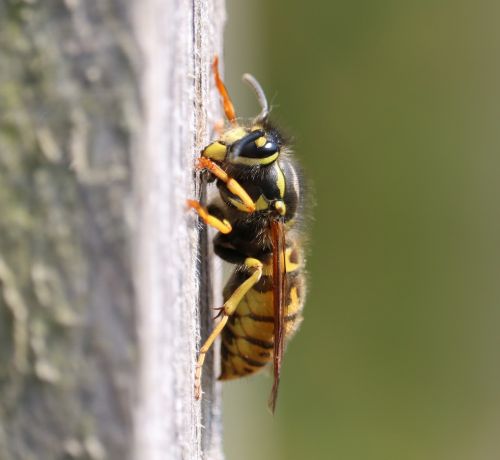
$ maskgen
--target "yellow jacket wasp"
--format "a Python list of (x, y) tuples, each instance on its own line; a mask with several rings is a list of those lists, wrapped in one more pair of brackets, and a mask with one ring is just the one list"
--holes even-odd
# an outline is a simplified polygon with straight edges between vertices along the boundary
[(212, 181), (216, 181), (220, 197), (206, 208), (196, 201), (188, 199), (188, 205), (195, 210), (203, 221), (217, 229), (218, 233), (214, 239), (214, 253), (236, 267), (224, 290), (224, 303), (217, 316), (220, 320), (200, 350), (195, 372), (195, 398), (200, 399), (202, 368), (206, 354), (216, 338), (221, 334), (222, 373), (219, 380), (228, 380), (256, 373), (273, 360), (274, 382), (268, 405), (274, 413), (285, 343), (293, 334), (302, 320), (302, 311), (305, 292), (301, 231), (297, 223), (302, 211), (303, 202), (300, 172), (280, 131), (268, 121), (269, 111), (267, 100), (261, 87), (253, 76), (245, 74), (243, 78), (254, 89), (261, 107), (261, 113), (248, 125), (240, 125), (225, 86), (219, 75), (217, 57), (213, 64), (216, 86), (220, 94), (230, 127), (222, 132), (219, 138), (204, 148), (198, 161), (198, 168), (207, 171)]

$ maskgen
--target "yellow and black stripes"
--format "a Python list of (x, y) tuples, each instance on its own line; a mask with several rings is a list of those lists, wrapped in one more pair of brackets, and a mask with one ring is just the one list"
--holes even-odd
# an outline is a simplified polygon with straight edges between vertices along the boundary
[[(241, 300), (236, 310), (229, 319), (227, 326), (222, 332), (222, 365), (221, 380), (226, 380), (257, 372), (273, 360), (274, 334), (273, 289), (272, 268), (269, 263), (263, 265), (261, 278), (252, 287)], [(299, 250), (294, 244), (286, 249), (286, 263), (287, 269), (285, 287), (285, 333), (288, 339), (294, 332), (302, 320), (301, 314), (303, 303), (303, 283), (302, 263)], [(237, 271), (229, 281), (225, 290), (225, 296), (229, 295), (246, 275)]]

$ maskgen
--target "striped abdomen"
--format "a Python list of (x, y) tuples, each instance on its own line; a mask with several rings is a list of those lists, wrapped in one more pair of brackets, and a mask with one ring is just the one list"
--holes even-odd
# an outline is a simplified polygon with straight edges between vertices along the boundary
[[(264, 265), (263, 274), (259, 282), (246, 294), (229, 320), (222, 333), (222, 344), (221, 348), (222, 364), (221, 380), (227, 380), (240, 377), (257, 372), (272, 361), (274, 341), (274, 324), (272, 264)], [(293, 245), (286, 250), (286, 280), (284, 296), (285, 300), (285, 332), (286, 338), (290, 338), (296, 330), (302, 319), (301, 315), (304, 296), (304, 279), (299, 249)], [(234, 291), (248, 276), (240, 271), (235, 271), (226, 286), (224, 294), (225, 301)]]

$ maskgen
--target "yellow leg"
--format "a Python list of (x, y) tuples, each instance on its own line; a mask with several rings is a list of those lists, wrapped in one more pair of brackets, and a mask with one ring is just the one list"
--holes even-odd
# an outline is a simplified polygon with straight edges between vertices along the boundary
[(222, 314), (222, 318), (217, 324), (212, 332), (200, 349), (195, 371), (195, 376), (194, 391), (196, 400), (201, 398), (201, 386), (202, 368), (205, 360), (206, 354), (219, 334), (222, 332), (229, 318), (235, 311), (243, 298), (248, 292), (261, 278), (263, 269), (263, 264), (259, 260), (252, 258), (245, 259), (245, 265), (248, 269), (253, 271), (249, 278), (244, 281), (232, 294), (226, 301), (221, 309)]
[(226, 184), (227, 189), (239, 198), (248, 212), (250, 213), (255, 211), (255, 204), (249, 195), (235, 179), (231, 177), (218, 165), (208, 158), (204, 157), (200, 157), (198, 160), (198, 167), (201, 169), (205, 169), (209, 171)]
[(211, 226), (215, 228), (219, 231), (224, 234), (230, 233), (232, 231), (232, 227), (230, 223), (225, 219), (221, 220), (214, 216), (209, 213), (198, 201), (194, 200), (187, 200), (187, 205), (196, 211), (200, 217), (206, 224)]

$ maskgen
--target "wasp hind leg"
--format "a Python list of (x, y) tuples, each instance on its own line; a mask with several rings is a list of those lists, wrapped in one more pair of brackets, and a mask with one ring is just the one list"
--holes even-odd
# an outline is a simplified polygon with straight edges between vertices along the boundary
[(210, 335), (200, 349), (196, 366), (195, 373), (194, 393), (196, 399), (200, 399), (201, 395), (201, 386), (202, 368), (205, 360), (206, 354), (226, 325), (230, 316), (235, 312), (240, 302), (248, 292), (261, 278), (263, 270), (263, 266), (262, 262), (254, 258), (247, 258), (244, 263), (245, 268), (251, 273), (249, 277), (237, 287), (221, 308), (219, 315), (221, 318)]

